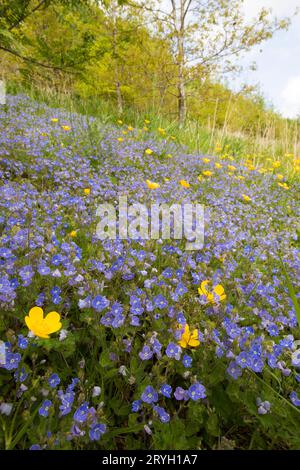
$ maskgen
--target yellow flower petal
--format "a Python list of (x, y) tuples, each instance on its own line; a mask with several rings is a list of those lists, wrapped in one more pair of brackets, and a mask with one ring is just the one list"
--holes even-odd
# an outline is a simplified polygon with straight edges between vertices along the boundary
[(185, 339), (180, 339), (182, 340), (178, 341), (178, 344), (183, 348), (187, 348), (187, 343)]
[(190, 187), (190, 183), (183, 179), (182, 179), (178, 182), (182, 185), (181, 186), (185, 188), (189, 188)]
[(36, 330), (32, 332), (36, 335), (34, 336), (37, 336), (44, 339), (49, 339), (49, 335), (45, 332), (42, 330)]
[(196, 347), (200, 345), (200, 341), (195, 339), (192, 339), (192, 337), (189, 341), (189, 346), (194, 347)]
[(26, 316), (25, 318), (25, 322), (29, 330), (32, 331), (32, 321), (31, 321), (29, 316)]
[(29, 315), (30, 321), (38, 322), (43, 320), (44, 313), (42, 308), (35, 306), (29, 311)]
[(160, 184), (155, 182), (149, 181), (151, 180), (146, 180), (146, 183), (149, 189), (156, 189), (160, 188)]
[(47, 332), (47, 334), (50, 334), (58, 331), (61, 329), (62, 325), (60, 321), (60, 315), (56, 312), (51, 312), (45, 317), (44, 322)]
[(207, 284), (208, 286), (209, 281), (207, 280), (206, 280), (201, 283), (201, 287), (198, 288), (198, 291), (200, 295), (208, 296), (207, 295), (209, 294), (206, 288)]
[(195, 340), (196, 339), (197, 341), (198, 337), (198, 330), (196, 329), (195, 328), (191, 334), (191, 339)]
[(186, 324), (181, 338), (178, 342), (179, 345), (183, 348), (192, 347), (196, 347), (200, 345), (200, 341), (198, 339), (198, 330), (196, 329), (195, 328), (191, 334), (189, 326), (190, 325)]
[(220, 300), (224, 300), (226, 297), (226, 296), (223, 286), (221, 286), (220, 284), (216, 286), (215, 285), (214, 292), (220, 299)]

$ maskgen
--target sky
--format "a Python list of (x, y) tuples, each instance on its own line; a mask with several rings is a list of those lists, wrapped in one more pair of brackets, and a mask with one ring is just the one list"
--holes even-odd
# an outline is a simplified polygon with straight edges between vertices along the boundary
[[(292, 19), (292, 23), (288, 31), (280, 31), (275, 33), (274, 37), (248, 53), (243, 60), (245, 65), (256, 62), (257, 66), (257, 70), (253, 72), (245, 69), (238, 78), (236, 85), (243, 84), (253, 85), (260, 84), (260, 88), (267, 101), (272, 103), (277, 111), (278, 111), (285, 117), (293, 118), (300, 114), (300, 13)], [(245, 0), (245, 10), (247, 18), (252, 18), (262, 7), (273, 8), (273, 13), (280, 17), (285, 16), (289, 16), (295, 11), (296, 7), (300, 7), (300, 0)]]
[[(268, 103), (273, 105), (276, 111), (279, 111), (283, 116), (292, 118), (300, 116), (300, 11), (298, 15), (293, 17), (291, 25), (288, 31), (285, 30), (276, 32), (273, 38), (255, 47), (245, 55), (246, 56), (238, 61), (244, 66), (244, 70), (237, 78), (231, 77), (225, 79), (226, 84), (230, 86), (235, 90), (240, 89), (242, 85), (258, 85), (261, 92)], [(245, 16), (249, 21), (258, 14), (261, 8), (265, 7), (272, 10), (274, 15), (280, 18), (287, 17), (291, 17), (297, 8), (300, 8), (300, 0), (244, 0)], [(164, 7), (170, 4), (170, 0), (158, 0), (160, 4)], [(254, 71), (249, 70), (249, 66), (254, 62), (255, 62), (258, 70)]]

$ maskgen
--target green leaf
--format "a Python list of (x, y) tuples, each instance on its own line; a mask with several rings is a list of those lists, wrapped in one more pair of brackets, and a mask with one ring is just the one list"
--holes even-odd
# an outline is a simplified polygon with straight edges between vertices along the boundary
[(102, 367), (105, 368), (113, 364), (110, 358), (110, 352), (108, 351), (103, 351), (100, 356), (100, 358), (99, 362)]
[(294, 287), (292, 283), (289, 275), (287, 271), (284, 263), (281, 257), (280, 256), (280, 260), (282, 268), (283, 273), (285, 277), (290, 297), (291, 297), (295, 311), (298, 323), (299, 328), (300, 326), (300, 307), (296, 294)]
[(218, 418), (216, 414), (211, 414), (213, 415), (210, 415), (207, 421), (206, 426), (207, 432), (211, 435), (216, 437), (219, 436), (220, 433), (219, 428), (219, 422)]

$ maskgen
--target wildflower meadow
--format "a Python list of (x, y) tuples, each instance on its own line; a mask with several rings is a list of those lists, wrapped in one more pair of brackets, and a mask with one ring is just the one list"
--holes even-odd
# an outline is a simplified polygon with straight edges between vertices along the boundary
[[(0, 250), (0, 449), (119, 449), (295, 449), (300, 447), (300, 339), (299, 276), (300, 263), (299, 236), (299, 181), (279, 174), (278, 165), (271, 159), (264, 168), (226, 152), (217, 152), (214, 157), (192, 153), (168, 133), (133, 126), (120, 120), (114, 124), (103, 124), (98, 119), (47, 105), (22, 94), (8, 96), (0, 111), (0, 179), (1, 183)], [(105, 202), (115, 206), (120, 195), (126, 195), (129, 204), (200, 204), (204, 206), (204, 243), (201, 249), (185, 250), (185, 239), (97, 237), (97, 207)]]

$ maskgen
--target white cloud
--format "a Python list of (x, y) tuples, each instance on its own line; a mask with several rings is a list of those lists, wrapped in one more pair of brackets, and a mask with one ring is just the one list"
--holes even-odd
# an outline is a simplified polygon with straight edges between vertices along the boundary
[(281, 108), (282, 114), (286, 117), (297, 117), (300, 113), (300, 75), (289, 78), (281, 94), (282, 104)]
[(270, 8), (275, 16), (282, 18), (286, 16), (292, 17), (292, 22), (288, 31), (280, 31), (276, 33), (273, 38), (267, 41), (260, 46), (256, 46), (252, 50), (245, 58), (243, 62), (246, 67), (249, 62), (254, 60), (257, 64), (257, 72), (248, 73), (246, 68), (240, 78), (241, 83), (245, 82), (251, 84), (260, 83), (262, 91), (268, 102), (272, 102), (277, 110), (286, 117), (294, 117), (300, 114), (300, 82), (300, 63), (297, 59), (300, 55), (300, 14), (293, 17), (296, 8), (300, 6), (300, 0), (245, 0), (244, 5), (246, 18), (249, 20), (257, 15), (257, 14), (262, 7)]

